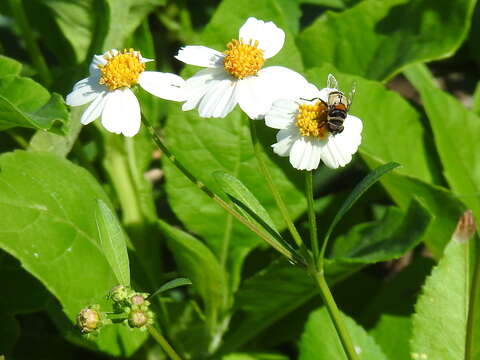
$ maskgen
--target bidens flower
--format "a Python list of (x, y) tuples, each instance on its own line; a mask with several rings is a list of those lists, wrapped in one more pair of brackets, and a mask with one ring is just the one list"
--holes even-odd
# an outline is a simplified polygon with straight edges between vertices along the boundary
[(240, 29), (239, 34), (239, 40), (234, 39), (226, 45), (227, 49), (224, 53), (202, 46), (187, 46), (180, 49), (176, 59), (188, 64), (205, 67), (186, 81), (186, 90), (187, 100), (181, 108), (185, 111), (197, 108), (201, 117), (225, 117), (238, 103), (243, 111), (252, 119), (262, 118), (270, 108), (273, 101), (279, 98), (288, 98), (299, 91), (307, 82), (301, 75), (285, 67), (275, 66), (263, 68), (264, 62), (278, 53), (283, 46), (285, 33), (272, 22), (266, 22), (250, 17)]
[(290, 164), (300, 170), (312, 170), (318, 168), (321, 159), (329, 168), (342, 167), (349, 163), (361, 142), (362, 123), (360, 119), (347, 113), (351, 100), (341, 92), (337, 90), (337, 82), (333, 76), (329, 75), (327, 87), (319, 91), (312, 83), (305, 87), (296, 100), (280, 99), (274, 102), (271, 109), (265, 116), (265, 122), (267, 126), (280, 130), (277, 134), (277, 143), (272, 145), (274, 152), (281, 156), (289, 156)]
[(120, 52), (114, 49), (100, 55), (94, 55), (89, 71), (91, 76), (76, 83), (71, 93), (67, 95), (66, 103), (71, 106), (79, 106), (91, 102), (83, 114), (80, 121), (83, 125), (89, 124), (101, 115), (102, 124), (107, 131), (131, 137), (138, 133), (141, 123), (141, 115), (139, 102), (130, 88), (137, 84), (150, 93), (164, 99), (178, 101), (185, 101), (184, 80), (180, 77), (174, 74), (149, 71), (145, 71), (145, 63), (153, 60), (143, 58), (139, 52), (131, 49)]

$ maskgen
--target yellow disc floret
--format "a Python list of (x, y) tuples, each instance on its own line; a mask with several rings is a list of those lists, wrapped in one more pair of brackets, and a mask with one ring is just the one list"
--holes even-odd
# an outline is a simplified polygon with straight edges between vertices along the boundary
[(224, 66), (225, 70), (237, 79), (242, 79), (256, 74), (262, 67), (265, 61), (263, 54), (264, 50), (258, 49), (258, 41), (254, 41), (250, 40), (249, 43), (244, 43), (242, 39), (238, 40), (235, 39), (230, 42), (227, 45), (228, 50), (225, 51)]
[(315, 137), (320, 139), (324, 139), (328, 135), (328, 131), (326, 125), (327, 116), (326, 107), (324, 103), (318, 100), (315, 104), (300, 104), (298, 109), (298, 113), (296, 117), (296, 124), (302, 136), (310, 136)]
[(137, 84), (139, 75), (145, 70), (145, 65), (141, 60), (140, 52), (136, 52), (132, 49), (126, 49), (116, 54), (110, 52), (103, 57), (108, 61), (105, 65), (98, 65), (102, 75), (99, 81), (99, 83), (107, 86), (110, 91), (123, 87), (130, 87)]

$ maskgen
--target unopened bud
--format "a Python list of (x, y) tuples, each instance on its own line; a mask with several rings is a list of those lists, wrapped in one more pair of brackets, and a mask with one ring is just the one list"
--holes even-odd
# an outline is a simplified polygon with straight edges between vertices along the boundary
[(128, 299), (128, 303), (133, 307), (131, 308), (138, 308), (147, 309), (150, 304), (150, 302), (146, 300), (150, 294), (146, 293), (140, 293), (136, 292), (132, 294), (131, 294)]
[(92, 305), (84, 309), (82, 309), (77, 317), (77, 325), (83, 333), (90, 333), (96, 331), (101, 327), (102, 323), (102, 317), (99, 311), (99, 305)]
[(125, 300), (129, 295), (131, 291), (129, 287), (123, 285), (119, 285), (110, 290), (109, 297), (111, 299), (115, 302), (121, 302)]
[(149, 325), (153, 324), (153, 314), (151, 311), (147, 310), (135, 309), (130, 312), (128, 319), (128, 324), (131, 326), (129, 327), (145, 329), (147, 325)]
[(477, 228), (473, 214), (471, 210), (467, 210), (460, 218), (457, 224), (456, 230), (453, 235), (453, 239), (459, 242), (463, 242), (469, 240), (476, 232)]

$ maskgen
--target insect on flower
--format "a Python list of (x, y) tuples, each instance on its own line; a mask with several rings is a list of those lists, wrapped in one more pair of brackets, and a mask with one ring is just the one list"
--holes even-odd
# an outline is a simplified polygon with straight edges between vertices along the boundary
[(265, 122), (267, 126), (280, 130), (277, 134), (277, 143), (272, 145), (274, 152), (281, 156), (289, 156), (291, 165), (300, 170), (312, 170), (318, 168), (321, 159), (329, 168), (342, 167), (349, 163), (361, 142), (362, 123), (360, 119), (348, 113), (354, 91), (347, 97), (337, 88), (338, 84), (334, 77), (330, 74), (327, 81), (327, 87), (320, 90), (310, 83), (297, 95), (296, 100), (290, 99), (279, 99), (274, 102), (271, 109), (265, 114)]

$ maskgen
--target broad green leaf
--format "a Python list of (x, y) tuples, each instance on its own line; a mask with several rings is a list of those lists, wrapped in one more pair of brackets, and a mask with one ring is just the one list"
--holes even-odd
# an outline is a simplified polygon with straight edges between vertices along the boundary
[(61, 133), (65, 130), (62, 128), (68, 120), (69, 116), (63, 100), (61, 96), (57, 94), (51, 94), (39, 84), (28, 78), (11, 75), (9, 76), (0, 77), (0, 130), (5, 130), (16, 126), (44, 130), (49, 130), (53, 132)]
[(310, 68), (326, 62), (334, 64), (340, 71), (363, 76), (370, 79), (383, 80), (390, 78), (409, 64), (448, 57), (460, 46), (468, 31), (476, 0), (460, 0), (456, 1), (444, 0), (365, 0), (353, 7), (340, 13), (327, 12), (301, 33), (297, 42), (301, 50), (306, 67)]
[(162, 220), (158, 221), (160, 230), (164, 233), (167, 238), (167, 243), (174, 256), (176, 262), (183, 274), (187, 275), (192, 282), (194, 288), (198, 291), (204, 302), (207, 325), (211, 334), (218, 331), (217, 326), (228, 306), (228, 290), (226, 278), (224, 271), (211, 251), (201, 242), (187, 233), (170, 225)]
[[(101, 187), (87, 171), (61, 158), (46, 153), (18, 152), (3, 154), (0, 158), (0, 212), (2, 216), (0, 220), (0, 247), (18, 259), (24, 268), (42, 282), (45, 287), (59, 300), (67, 317), (70, 331), (77, 312), (85, 306), (96, 303), (106, 306), (105, 296), (112, 287), (117, 285), (117, 281), (101, 249), (94, 214), (97, 199), (109, 202)], [(94, 344), (98, 349), (116, 356), (133, 353), (145, 339), (145, 335), (138, 332), (130, 332), (125, 328), (118, 327), (102, 331)]]
[(162, 285), (160, 288), (150, 295), (150, 299), (156, 295), (169, 290), (182, 286), (190, 285), (193, 283), (187, 278), (176, 278)]
[[(347, 359), (339, 338), (326, 308), (322, 307), (311, 314), (306, 325), (300, 341), (300, 360), (329, 359)], [(342, 314), (343, 319), (354, 344), (356, 353), (360, 359), (371, 360), (386, 360), (387, 358), (381, 349), (362, 327), (356, 324), (354, 320), (347, 316)]]
[(405, 216), (402, 216), (402, 212), (397, 208), (390, 208), (382, 219), (372, 224), (363, 224), (353, 228), (349, 233), (336, 239), (336, 244), (338, 244), (334, 249), (331, 259), (342, 262), (369, 263), (373, 263), (384, 261), (386, 257), (398, 258), (419, 244), (431, 220), (431, 216), (424, 206), (416, 200), (413, 200)]
[(130, 286), (130, 270), (127, 246), (126, 236), (114, 213), (110, 209), (101, 199), (97, 199), (97, 205), (95, 211), (95, 217), (100, 241), (100, 245), (106, 258), (110, 265), (120, 285)]
[(22, 67), (21, 63), (11, 58), (7, 57), (3, 55), (0, 55), (0, 78), (7, 76), (10, 76), (19, 75), (21, 71)]
[(433, 260), (417, 256), (407, 267), (387, 281), (382, 280), (382, 285), (378, 292), (374, 295), (373, 299), (361, 313), (359, 321), (369, 329), (369, 333), (375, 340), (390, 360), (402, 360), (410, 358), (409, 341), (411, 337), (412, 327), (411, 315), (414, 311), (414, 305), (418, 296), (418, 292), (426, 277), (430, 272), (434, 264)]
[(473, 263), (478, 257), (474, 250), (475, 242), (479, 239), (472, 236), (476, 230), (464, 222), (466, 217), (462, 217), (452, 239), (445, 249), (444, 254), (423, 287), (421, 295), (415, 307), (415, 313), (413, 317), (413, 329), (411, 343), (411, 358), (446, 359), (463, 359), (465, 355), (465, 348), (467, 336), (467, 328), (468, 310), (472, 275)]
[(435, 87), (428, 71), (425, 67), (418, 66), (409, 68), (405, 72), (408, 78), (419, 91), (434, 134), (434, 138), (443, 167), (445, 176), (454, 193), (479, 217), (480, 213), (480, 117), (468, 110), (457, 100), (452, 96)]

